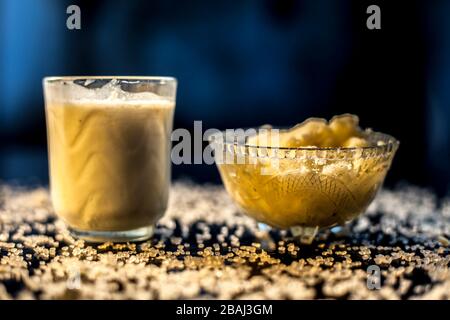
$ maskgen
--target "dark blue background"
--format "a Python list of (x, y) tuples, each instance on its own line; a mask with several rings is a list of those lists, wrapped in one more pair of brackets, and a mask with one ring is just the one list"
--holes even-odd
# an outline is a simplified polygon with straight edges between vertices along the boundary
[[(342, 0), (274, 1), (173, 1), (116, 0), (110, 1), (5, 0), (0, 0), (1, 33), (0, 38), (0, 179), (25, 183), (47, 183), (46, 134), (41, 79), (49, 75), (168, 75), (177, 77), (179, 81), (175, 126), (193, 129), (193, 120), (203, 120), (203, 127), (225, 128), (254, 126), (266, 123), (290, 126), (310, 116), (330, 118), (334, 114), (348, 112), (359, 114), (363, 126), (392, 134), (401, 140), (401, 146), (388, 180), (388, 186), (403, 181), (431, 187), (443, 194), (449, 191), (450, 170), (450, 1), (356, 1)], [(173, 166), (174, 178), (187, 176), (200, 181), (219, 181), (215, 166)], [(66, 7), (71, 4), (79, 4), (82, 15), (82, 30), (72, 32), (66, 28)], [(382, 30), (366, 29), (366, 7), (377, 3), (381, 8)]]

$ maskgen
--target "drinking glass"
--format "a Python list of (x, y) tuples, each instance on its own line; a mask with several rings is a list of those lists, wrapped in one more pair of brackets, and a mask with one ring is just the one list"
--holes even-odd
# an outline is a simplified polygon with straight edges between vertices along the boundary
[(70, 230), (76, 237), (94, 242), (115, 241), (135, 241), (147, 239), (152, 236), (156, 221), (164, 214), (168, 202), (170, 179), (170, 159), (171, 135), (176, 96), (177, 80), (170, 77), (48, 77), (43, 80), (47, 129), (51, 197), (55, 213), (66, 222)]

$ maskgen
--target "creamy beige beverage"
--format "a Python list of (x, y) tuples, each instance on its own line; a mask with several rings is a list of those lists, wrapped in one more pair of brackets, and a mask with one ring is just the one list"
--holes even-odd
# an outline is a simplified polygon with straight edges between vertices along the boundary
[(80, 231), (126, 231), (153, 225), (166, 210), (170, 180), (170, 140), (175, 102), (152, 93), (138, 93), (133, 98), (117, 96), (113, 94), (106, 97), (85, 97), (81, 99), (60, 99), (46, 96), (46, 110), (48, 137), (51, 191), (55, 212), (67, 222), (69, 226)]

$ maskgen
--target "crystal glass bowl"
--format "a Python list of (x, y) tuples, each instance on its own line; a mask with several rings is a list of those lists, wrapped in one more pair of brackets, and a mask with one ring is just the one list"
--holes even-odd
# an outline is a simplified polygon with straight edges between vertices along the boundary
[(293, 234), (310, 242), (319, 229), (345, 224), (364, 212), (380, 188), (388, 171), (399, 144), (397, 140), (389, 135), (366, 130), (367, 139), (375, 146), (344, 148), (322, 148), (314, 147), (284, 148), (253, 146), (246, 141), (239, 143), (235, 137), (221, 133), (214, 134), (210, 138), (215, 154), (216, 163), (227, 192), (244, 212), (258, 221), (279, 229), (291, 229)]

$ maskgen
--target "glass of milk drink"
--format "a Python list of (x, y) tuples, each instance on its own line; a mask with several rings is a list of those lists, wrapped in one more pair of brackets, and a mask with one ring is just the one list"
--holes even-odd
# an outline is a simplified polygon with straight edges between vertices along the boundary
[(47, 129), (51, 196), (55, 213), (65, 221), (71, 231), (77, 237), (92, 242), (117, 241), (137, 241), (146, 239), (152, 236), (155, 223), (165, 212), (168, 200), (170, 181), (170, 162), (171, 135), (176, 96), (177, 80), (169, 77), (48, 77), (43, 80)]

